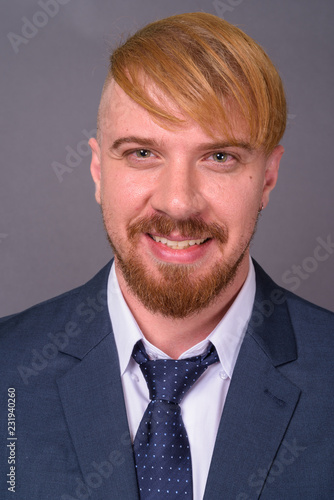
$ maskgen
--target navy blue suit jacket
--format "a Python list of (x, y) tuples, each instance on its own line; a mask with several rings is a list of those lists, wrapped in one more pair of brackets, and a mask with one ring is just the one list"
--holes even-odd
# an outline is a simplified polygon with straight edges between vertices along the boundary
[[(120, 377), (119, 363), (106, 302), (106, 288), (110, 264), (85, 285), (23, 312), (0, 320), (0, 368), (1, 374), (0, 427), (0, 497), (22, 500), (72, 500), (76, 499), (109, 500), (137, 500), (138, 496), (134, 464)], [(275, 285), (260, 267), (256, 265), (257, 291), (252, 318), (238, 357), (218, 432), (205, 494), (205, 500), (244, 500), (249, 499), (274, 500), (328, 500), (334, 498), (334, 410), (333, 397), (334, 315), (305, 301)], [(12, 422), (15, 403), (15, 430)], [(15, 483), (15, 494), (8, 490)]]

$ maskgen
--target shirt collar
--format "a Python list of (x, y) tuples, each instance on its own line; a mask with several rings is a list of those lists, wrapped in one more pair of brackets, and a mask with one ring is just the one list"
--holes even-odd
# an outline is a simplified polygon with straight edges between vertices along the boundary
[[(215, 346), (222, 366), (228, 377), (231, 378), (238, 354), (250, 319), (254, 301), (256, 287), (254, 266), (250, 258), (249, 272), (246, 280), (237, 296), (225, 315), (208, 337), (182, 354), (179, 359), (195, 356), (203, 353), (207, 348), (209, 341)], [(121, 375), (123, 375), (131, 359), (133, 348), (137, 340), (142, 340), (149, 356), (156, 359), (169, 357), (145, 339), (123, 296), (119, 286), (115, 270), (115, 264), (113, 264), (108, 278), (108, 308), (113, 328), (120, 365)]]

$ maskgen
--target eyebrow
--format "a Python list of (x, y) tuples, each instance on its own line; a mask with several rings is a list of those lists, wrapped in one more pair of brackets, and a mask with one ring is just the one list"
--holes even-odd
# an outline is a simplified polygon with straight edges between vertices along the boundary
[[(200, 151), (213, 149), (214, 150), (224, 149), (232, 147), (235, 147), (246, 150), (248, 152), (253, 152), (254, 150), (250, 143), (245, 141), (239, 140), (233, 141), (226, 141), (210, 142), (206, 143), (198, 144), (196, 149)], [(159, 143), (153, 139), (136, 136), (126, 136), (115, 140), (111, 146), (110, 151), (119, 149), (123, 144), (132, 143), (147, 147), (158, 147)]]
[(246, 150), (246, 151), (250, 152), (254, 151), (254, 146), (253, 148), (249, 142), (248, 142), (236, 139), (235, 141), (221, 141), (212, 143), (208, 143), (200, 144), (198, 148), (201, 149), (212, 149), (216, 150), (229, 148), (231, 147), (235, 147)]
[(157, 142), (156, 141), (152, 139), (135, 136), (130, 136), (126, 137), (122, 137), (114, 141), (110, 148), (110, 151), (119, 149), (122, 144), (127, 143), (135, 143), (139, 145), (147, 146), (151, 147), (155, 147), (157, 146)]

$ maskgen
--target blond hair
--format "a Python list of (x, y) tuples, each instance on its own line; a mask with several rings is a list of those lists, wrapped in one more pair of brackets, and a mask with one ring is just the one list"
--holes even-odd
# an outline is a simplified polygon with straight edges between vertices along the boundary
[(150, 112), (154, 118), (168, 126), (179, 125), (182, 120), (159, 100), (153, 98), (146, 85), (147, 81), (152, 83), (165, 96), (173, 102), (182, 113), (199, 123), (211, 136), (219, 128), (233, 141), (233, 124), (237, 116), (242, 117), (249, 132), (249, 139), (253, 147), (262, 148), (266, 153), (270, 153), (283, 136), (286, 124), (286, 102), (282, 83), (279, 74), (264, 50), (251, 38), (238, 28), (214, 15), (199, 12), (181, 14), (154, 22), (139, 30), (111, 54), (109, 71), (105, 83), (104, 92), (112, 79), (136, 102)]

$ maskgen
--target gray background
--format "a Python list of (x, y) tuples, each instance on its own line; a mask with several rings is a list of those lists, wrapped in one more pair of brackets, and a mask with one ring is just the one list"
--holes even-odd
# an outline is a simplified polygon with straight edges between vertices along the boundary
[[(279, 69), (285, 84), (289, 105), (289, 124), (283, 143), (287, 149), (281, 167), (279, 183), (261, 220), (252, 253), (275, 280), (303, 297), (334, 311), (334, 250), (330, 246), (317, 254), (318, 239), (334, 241), (333, 222), (333, 92), (334, 2), (327, 0), (230, 0), (219, 2), (200, 0), (96, 0), (59, 0), (58, 11), (54, 6), (52, 15), (45, 12), (37, 0), (2, 0), (0, 8), (1, 106), (0, 263), (1, 286), (0, 295), (0, 316), (13, 313), (85, 282), (110, 258), (111, 252), (105, 238), (89, 170), (90, 157), (86, 146), (84, 130), (93, 131), (101, 89), (107, 68), (109, 49), (147, 22), (176, 13), (201, 10), (216, 14), (239, 26), (263, 45)], [(67, 171), (61, 175), (55, 173), (55, 162), (64, 165)], [(72, 150), (79, 151), (74, 159), (65, 156)], [(26, 19), (39, 26), (29, 28)]]

